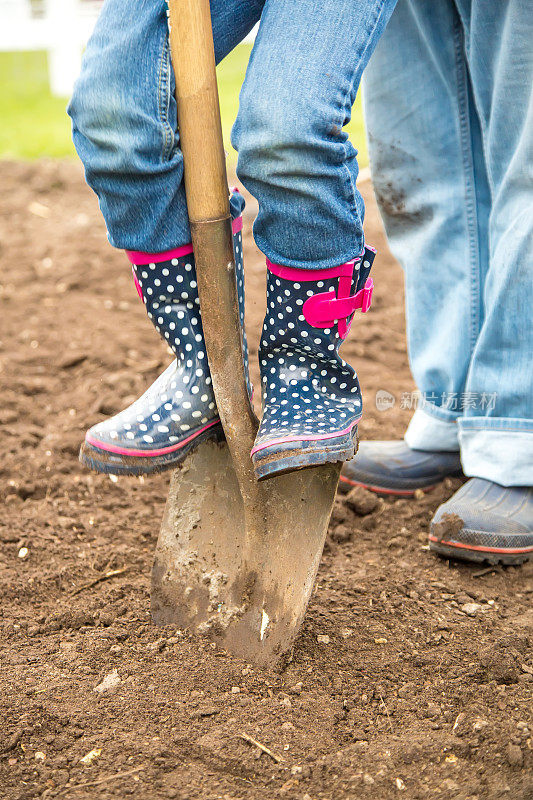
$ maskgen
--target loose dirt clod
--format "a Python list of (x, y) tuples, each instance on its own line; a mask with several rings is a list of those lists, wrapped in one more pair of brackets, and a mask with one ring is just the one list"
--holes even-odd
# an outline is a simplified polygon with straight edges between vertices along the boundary
[(483, 610), (483, 607), (480, 603), (467, 603), (461, 606), (461, 610), (469, 616), (474, 617), (481, 611)]
[(360, 516), (365, 516), (370, 514), (378, 508), (380, 504), (379, 498), (376, 494), (358, 486), (353, 488), (347, 495), (345, 499), (346, 504), (357, 514)]
[(14, 750), (20, 741), (24, 733), (24, 729), (20, 728), (13, 733), (8, 739), (4, 745), (4, 746), (0, 748), (0, 755), (7, 754)]
[(94, 692), (101, 694), (114, 694), (118, 689), (121, 683), (120, 677), (116, 669), (106, 675), (98, 685), (94, 687)]
[(80, 763), (84, 764), (85, 766), (89, 766), (100, 756), (102, 752), (101, 748), (94, 748), (88, 752), (80, 759)]
[(506, 756), (508, 761), (510, 765), (514, 767), (520, 767), (523, 763), (523, 754), (521, 748), (517, 745), (509, 744), (506, 749)]
[(452, 539), (460, 532), (464, 525), (463, 520), (456, 514), (445, 513), (439, 522), (433, 525), (433, 533), (436, 538), (440, 540)]

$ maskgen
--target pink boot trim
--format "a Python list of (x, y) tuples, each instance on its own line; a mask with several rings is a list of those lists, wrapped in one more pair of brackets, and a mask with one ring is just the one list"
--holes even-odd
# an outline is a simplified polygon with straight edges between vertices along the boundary
[(167, 447), (149, 450), (135, 450), (116, 446), (109, 443), (104, 443), (87, 433), (85, 439), (88, 444), (99, 449), (121, 455), (136, 457), (151, 457), (164, 455), (179, 450), (201, 433), (220, 422), (219, 418), (216, 418), (178, 443)]
[(328, 440), (349, 433), (359, 422), (362, 416), (360, 416), (347, 427), (345, 429), (327, 434), (319, 435), (302, 435), (290, 437), (284, 437), (266, 442), (260, 445), (255, 446), (251, 451), (251, 456), (264, 449), (273, 445), (283, 444), (298, 441), (315, 441)]
[(339, 266), (326, 269), (306, 269), (296, 268), (275, 264), (266, 257), (266, 264), (269, 271), (273, 274), (283, 279), (300, 282), (325, 280), (331, 278), (353, 277), (354, 264), (360, 261), (360, 256)]

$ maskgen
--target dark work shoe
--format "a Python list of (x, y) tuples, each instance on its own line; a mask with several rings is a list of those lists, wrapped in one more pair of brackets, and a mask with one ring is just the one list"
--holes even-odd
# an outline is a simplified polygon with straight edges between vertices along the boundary
[(533, 489), (529, 487), (515, 487), (507, 488), (481, 478), (472, 478), (466, 483), (445, 503), (438, 508), (431, 523), (429, 539), (430, 549), (442, 556), (492, 564), (519, 564), (533, 557)]
[(462, 474), (459, 452), (438, 452), (413, 450), (403, 441), (369, 441), (361, 443), (356, 458), (352, 461), (344, 464), (339, 483), (339, 490), (344, 494), (355, 486), (362, 486), (377, 493), (401, 496), (412, 496), (417, 489), (429, 490), (446, 477)]

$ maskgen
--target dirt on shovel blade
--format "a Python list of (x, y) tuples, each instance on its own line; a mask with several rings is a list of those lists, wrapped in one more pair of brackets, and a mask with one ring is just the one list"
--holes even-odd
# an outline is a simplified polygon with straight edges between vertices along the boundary
[[(85, 471), (76, 460), (85, 428), (136, 399), (171, 359), (144, 316), (125, 256), (109, 247), (98, 209), (77, 165), (62, 162), (26, 164), (2, 162), (0, 206), (0, 328), (1, 546), (0, 797), (12, 800), (67, 798), (90, 800), (137, 797), (147, 800), (391, 799), (530, 800), (533, 796), (533, 567), (485, 570), (436, 559), (426, 548), (427, 526), (435, 509), (461, 482), (448, 480), (419, 500), (337, 501), (315, 591), (293, 653), (279, 669), (255, 669), (179, 629), (153, 627), (149, 613), (150, 569), (170, 476), (112, 481)], [(366, 399), (361, 439), (401, 436), (410, 416), (412, 384), (405, 351), (402, 272), (387, 251), (367, 182), (367, 240), (377, 246), (375, 304), (369, 315), (357, 315), (343, 353), (358, 370)], [(264, 300), (264, 266), (249, 234), (255, 205), (250, 200), (245, 222), (248, 322), (254, 364)], [(375, 405), (378, 390), (395, 397), (382, 412)]]

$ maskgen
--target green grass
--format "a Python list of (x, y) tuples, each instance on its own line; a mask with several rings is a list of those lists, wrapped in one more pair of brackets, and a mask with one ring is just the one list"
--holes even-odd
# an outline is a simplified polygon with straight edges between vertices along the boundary
[[(65, 112), (66, 100), (51, 96), (48, 83), (46, 52), (24, 52), (20, 53), (0, 53), (0, 116), (2, 123), (0, 130), (0, 158), (34, 159), (40, 157), (56, 157), (73, 156), (75, 152), (71, 141), (70, 122)], [(238, 94), (244, 75), (251, 45), (244, 44), (237, 47), (218, 67), (218, 75), (223, 132), (229, 164), (233, 166), (236, 161), (236, 154), (230, 146), (230, 131), (238, 109)], [(367, 166), (366, 146), (360, 100), (359, 96), (353, 109), (352, 120), (347, 128), (355, 145), (360, 151), (359, 166)]]
[(41, 156), (54, 157), (65, 156), (74, 154), (70, 133), (70, 122), (65, 112), (66, 100), (51, 95), (48, 85), (46, 54), (41, 52), (23, 52), (19, 53), (0, 53), (0, 117), (3, 123), (0, 129), (0, 157), (23, 158), (33, 159)]

